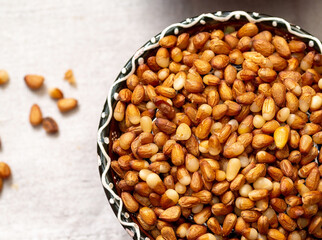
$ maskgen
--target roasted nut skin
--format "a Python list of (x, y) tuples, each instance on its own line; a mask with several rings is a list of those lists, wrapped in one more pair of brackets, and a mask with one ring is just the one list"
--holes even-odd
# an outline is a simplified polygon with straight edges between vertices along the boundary
[(56, 99), (60, 99), (64, 97), (63, 92), (58, 88), (52, 88), (48, 90), (48, 92), (51, 98)]
[(58, 126), (56, 122), (53, 118), (49, 117), (45, 117), (44, 119), (43, 117), (42, 125), (46, 132), (50, 134), (52, 134), (57, 133), (59, 129), (58, 130)]

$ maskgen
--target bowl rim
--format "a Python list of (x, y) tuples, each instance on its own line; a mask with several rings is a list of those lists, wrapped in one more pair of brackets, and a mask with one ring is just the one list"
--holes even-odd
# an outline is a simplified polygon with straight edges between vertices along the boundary
[[(98, 163), (100, 178), (108, 201), (117, 218), (123, 227), (133, 239), (139, 240), (148, 240), (150, 239), (131, 218), (130, 215), (124, 207), (123, 209), (123, 203), (121, 198), (116, 191), (110, 169), (111, 158), (108, 154), (108, 148), (111, 147), (110, 140), (106, 130), (110, 123), (113, 113), (112, 104), (118, 100), (118, 96), (117, 89), (129, 76), (135, 72), (136, 66), (144, 63), (143, 57), (145, 53), (159, 46), (158, 42), (163, 37), (170, 34), (178, 35), (180, 32), (198, 25), (204, 25), (211, 20), (220, 23), (228, 22), (234, 20), (241, 20), (256, 23), (262, 23), (266, 25), (270, 24), (275, 28), (285, 28), (287, 32), (307, 42), (308, 46), (322, 53), (322, 45), (320, 40), (298, 26), (290, 23), (284, 19), (254, 12), (236, 11), (219, 11), (212, 13), (206, 13), (193, 17), (188, 18), (178, 23), (171, 24), (162, 31), (154, 36), (141, 47), (135, 53), (124, 66), (110, 88), (101, 114), (97, 136), (97, 143)], [(112, 138), (117, 136), (112, 134)]]

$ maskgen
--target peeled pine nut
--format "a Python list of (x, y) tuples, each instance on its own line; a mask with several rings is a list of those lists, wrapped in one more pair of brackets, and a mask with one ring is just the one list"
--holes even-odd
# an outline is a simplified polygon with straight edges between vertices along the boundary
[(188, 140), (190, 138), (191, 134), (191, 130), (189, 126), (185, 123), (181, 123), (178, 127), (176, 131), (176, 139), (181, 140)]
[(198, 204), (192, 208), (192, 213), (196, 214), (201, 212), (204, 206), (203, 204)]
[(152, 130), (152, 119), (148, 116), (143, 116), (140, 120), (140, 125), (143, 131), (146, 132), (150, 133)]
[(279, 122), (285, 122), (288, 118), (290, 114), (290, 109), (286, 107), (283, 108), (278, 111), (278, 112), (276, 117)]
[(146, 181), (146, 182), (150, 188), (156, 191), (158, 192), (156, 193), (164, 193), (165, 191), (165, 187), (162, 181), (158, 175), (154, 173), (151, 173), (147, 176)]
[(179, 72), (175, 75), (174, 79), (173, 86), (174, 89), (178, 91), (179, 90), (180, 90), (184, 87), (186, 79), (186, 75), (185, 72)]
[(268, 191), (272, 190), (273, 186), (272, 182), (269, 179), (262, 177), (258, 178), (253, 184), (254, 188), (257, 189), (267, 189)]
[(180, 167), (177, 172), (177, 177), (179, 182), (184, 185), (186, 186), (190, 184), (191, 180), (190, 174), (189, 173), (186, 168), (182, 167)]
[(165, 48), (160, 48), (157, 53), (156, 56), (156, 61), (159, 66), (163, 68), (165, 68), (169, 66), (170, 60), (169, 53), (167, 49)]
[(232, 181), (237, 175), (241, 167), (241, 163), (239, 159), (237, 158), (233, 158), (229, 160), (227, 167), (226, 174), (226, 178), (228, 181)]
[(321, 78), (318, 83), (319, 88), (322, 89), (322, 78)]
[(262, 117), (264, 116), (259, 115), (255, 115), (253, 119), (253, 124), (255, 128), (263, 128), (261, 127), (265, 124), (266, 120)]
[(115, 106), (113, 115), (116, 121), (122, 121), (124, 119), (125, 109), (125, 103), (124, 103), (120, 101), (116, 104), (116, 108)]
[(182, 184), (179, 182), (178, 181), (175, 185), (175, 191), (180, 194), (184, 194), (186, 191), (186, 186)]
[(142, 169), (141, 171), (140, 169), (139, 176), (142, 180), (146, 181), (147, 178), (150, 173), (151, 173), (153, 172), (147, 169)]
[(275, 104), (273, 99), (269, 97), (270, 98), (266, 98), (263, 104), (262, 111), (262, 115), (265, 120), (268, 121), (274, 118), (275, 114)]
[(139, 124), (140, 122), (140, 112), (138, 108), (133, 104), (129, 104), (127, 108), (126, 109), (126, 114), (130, 122), (134, 125)]
[(179, 196), (177, 192), (173, 189), (168, 189), (162, 196), (160, 202), (162, 207), (168, 208), (172, 206), (176, 205), (179, 199)]
[(239, 190), (239, 194), (244, 197), (248, 197), (248, 195), (253, 189), (251, 185), (247, 184), (243, 185)]
[(310, 110), (315, 111), (315, 110), (319, 110), (321, 108), (322, 104), (322, 97), (317, 95), (315, 96), (313, 96), (311, 101)]
[(193, 173), (194, 172), (198, 171), (199, 167), (199, 160), (194, 156), (190, 154), (187, 154), (185, 160), (185, 166), (188, 171)]

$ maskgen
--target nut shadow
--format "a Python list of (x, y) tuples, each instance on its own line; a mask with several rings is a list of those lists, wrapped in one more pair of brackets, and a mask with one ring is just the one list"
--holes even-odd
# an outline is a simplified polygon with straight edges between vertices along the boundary
[(79, 103), (75, 108), (67, 112), (60, 112), (61, 115), (65, 118), (75, 115), (80, 111), (80, 108)]
[(25, 88), (26, 86), (27, 90), (31, 91), (31, 92), (39, 97), (44, 97), (42, 96), (48, 95), (48, 89), (46, 85), (46, 83), (44, 83), (40, 89), (33, 90), (33, 89), (28, 88), (28, 87), (25, 83)]

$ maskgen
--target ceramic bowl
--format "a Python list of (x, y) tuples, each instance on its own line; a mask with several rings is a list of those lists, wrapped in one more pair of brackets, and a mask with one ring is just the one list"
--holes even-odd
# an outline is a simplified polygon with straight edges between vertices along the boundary
[(252, 22), (256, 23), (260, 30), (269, 30), (285, 37), (295, 36), (307, 44), (311, 48), (321, 53), (322, 49), (321, 42), (315, 37), (305, 31), (300, 27), (292, 24), (283, 19), (253, 12), (235, 11), (231, 12), (225, 11), (226, 12), (219, 11), (214, 13), (202, 14), (198, 16), (185, 19), (184, 21), (170, 25), (161, 32), (153, 37), (147, 42), (132, 56), (121, 70), (110, 89), (100, 117), (97, 143), (98, 161), (99, 171), (102, 184), (109, 203), (115, 214), (118, 220), (133, 239), (138, 240), (143, 240), (154, 239), (151, 235), (141, 228), (133, 215), (127, 212), (123, 205), (120, 195), (120, 190), (116, 188), (117, 177), (110, 167), (111, 159), (118, 159), (112, 151), (112, 143), (119, 135), (118, 123), (112, 117), (113, 110), (118, 98), (118, 93), (125, 85), (125, 81), (127, 77), (134, 73), (138, 65), (144, 63), (147, 58), (156, 51), (153, 51), (159, 46), (158, 41), (163, 37), (167, 35), (178, 35), (184, 32), (192, 34), (201, 31), (205, 31), (213, 29), (224, 29), (228, 27), (239, 27), (248, 22)]

